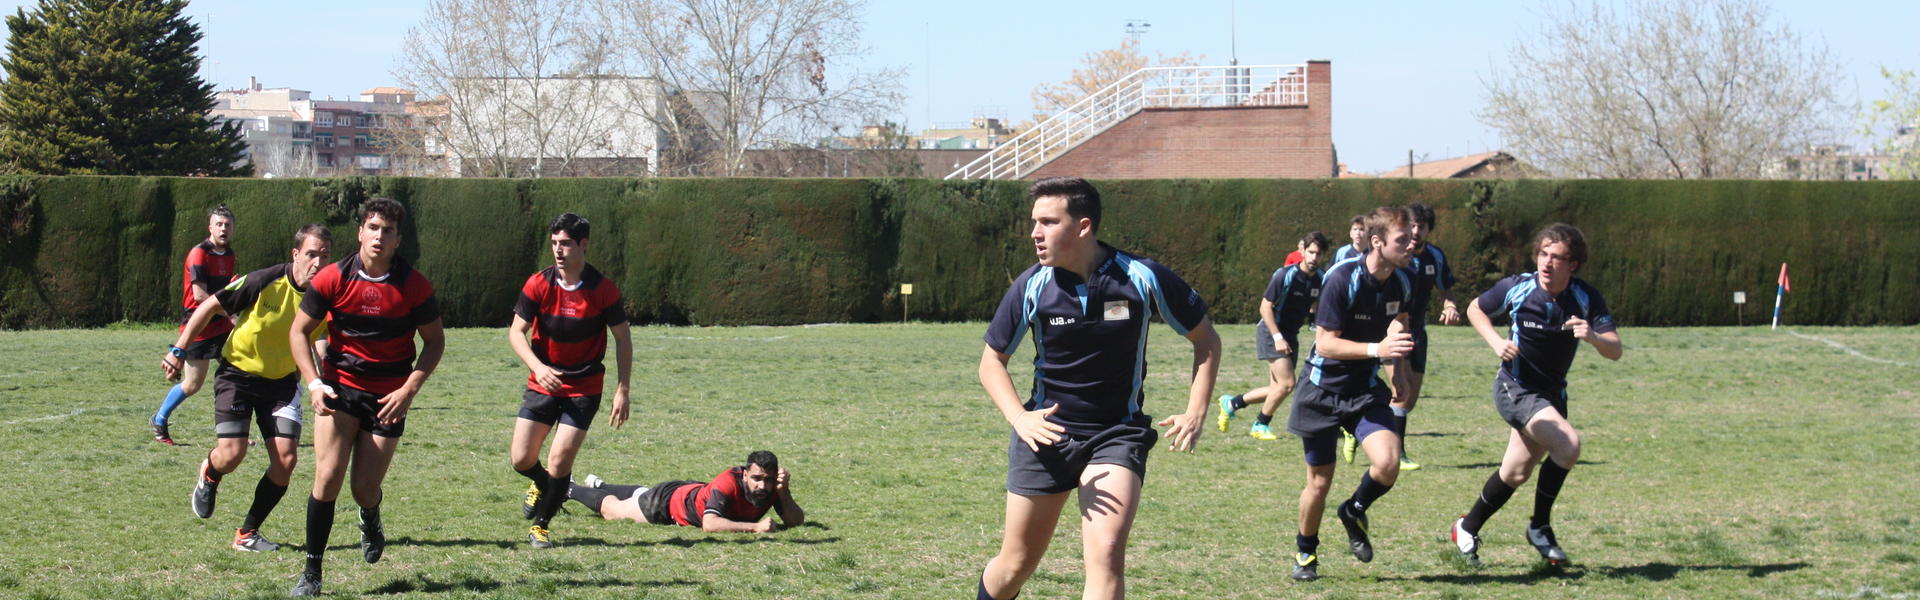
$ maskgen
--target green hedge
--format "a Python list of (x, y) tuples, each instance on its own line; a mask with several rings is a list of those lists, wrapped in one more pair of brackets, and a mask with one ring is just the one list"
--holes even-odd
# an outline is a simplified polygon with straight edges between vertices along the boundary
[[(236, 213), (238, 269), (245, 271), (284, 261), (295, 226), (323, 222), (335, 233), (335, 259), (355, 251), (353, 210), (369, 196), (390, 195), (412, 212), (401, 250), (434, 282), (449, 325), (503, 325), (525, 277), (550, 264), (544, 225), (558, 212), (577, 211), (594, 222), (590, 260), (620, 284), (637, 321), (685, 324), (774, 324), (895, 320), (906, 308), (916, 320), (985, 319), (1013, 277), (1033, 263), (1025, 183), (902, 179), (474, 179), (354, 178), (291, 180), (88, 177), (4, 177), (0, 187), (0, 328), (61, 327), (177, 319), (183, 255), (203, 237), (206, 210), (224, 202)], [(1302, 234), (1313, 228), (1344, 244), (1347, 218), (1378, 205), (1424, 202), (1436, 207), (1441, 223), (1433, 239), (1451, 256), (1463, 300), (1505, 275), (1530, 269), (1529, 236), (1548, 221), (1568, 221), (1584, 228), (1594, 249), (1581, 275), (1607, 293), (1621, 322), (1634, 325), (1713, 325), (1734, 323), (1733, 291), (1749, 292), (1748, 322), (1764, 319), (1780, 262), (1791, 263), (1796, 285), (1785, 314), (1790, 323), (1847, 325), (1920, 323), (1919, 182), (1858, 182), (1521, 180), (1128, 180), (1099, 182), (1107, 206), (1101, 239), (1170, 265), (1208, 299), (1217, 322), (1250, 323), (1268, 277)], [(916, 285), (911, 299), (897, 293), (902, 282)]]

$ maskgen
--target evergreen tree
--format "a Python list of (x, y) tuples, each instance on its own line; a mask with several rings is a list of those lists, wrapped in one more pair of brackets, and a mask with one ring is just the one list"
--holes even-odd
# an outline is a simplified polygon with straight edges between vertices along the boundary
[(6, 17), (8, 55), (0, 63), (8, 76), (0, 85), (0, 158), (23, 172), (42, 174), (192, 175), (248, 176), (253, 167), (239, 163), (247, 149), (236, 124), (215, 125), (207, 115), (214, 105), (213, 86), (198, 77), (200, 29), (183, 16), (186, 0), (40, 0), (37, 7)]

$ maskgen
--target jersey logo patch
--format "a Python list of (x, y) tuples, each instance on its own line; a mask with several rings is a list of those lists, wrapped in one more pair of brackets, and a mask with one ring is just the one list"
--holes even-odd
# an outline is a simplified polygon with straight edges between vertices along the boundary
[(1398, 301), (1392, 301), (1385, 304), (1385, 312), (1390, 315), (1399, 313), (1401, 303)]
[(1312, 289), (1309, 294), (1313, 297), (1319, 297), (1321, 293), (1321, 289)]
[(1127, 301), (1121, 300), (1119, 301), (1110, 301), (1106, 303), (1103, 314), (1105, 320), (1126, 320), (1130, 318), (1130, 310)]
[(1424, 265), (1424, 271), (1426, 275), (1431, 275), (1435, 274), (1435, 267), (1432, 265)]
[(1048, 322), (1049, 325), (1056, 326), (1071, 324), (1075, 322), (1075, 318), (1061, 317), (1053, 317)]
[(360, 307), (359, 312), (365, 315), (372, 316), (377, 316), (381, 314), (381, 295), (378, 290), (368, 287), (362, 289), (360, 294), (362, 306)]

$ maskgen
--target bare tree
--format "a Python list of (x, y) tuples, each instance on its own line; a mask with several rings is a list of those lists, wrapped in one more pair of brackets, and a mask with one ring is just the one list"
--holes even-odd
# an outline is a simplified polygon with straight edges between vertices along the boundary
[(255, 173), (263, 177), (289, 178), (313, 177), (318, 174), (317, 162), (311, 147), (303, 147), (287, 142), (274, 142), (257, 147), (253, 155)]
[(657, 83), (665, 97), (630, 112), (654, 124), (669, 145), (670, 173), (734, 175), (744, 170), (748, 149), (812, 145), (836, 126), (865, 124), (895, 109), (901, 100), (902, 68), (862, 70), (852, 64), (868, 50), (861, 42), (863, 2), (856, 0), (600, 0), (605, 22), (611, 23), (632, 73)]
[(1837, 80), (1840, 69), (1822, 44), (1804, 40), (1784, 24), (1776, 24), (1766, 6), (1757, 0), (1627, 0), (1617, 3), (1569, 4), (1546, 15), (1540, 37), (1515, 44), (1506, 69), (1496, 68), (1485, 81), (1486, 101), (1477, 118), (1499, 132), (1511, 152), (1548, 172), (1564, 176), (1630, 178), (1759, 178), (1781, 157), (1831, 137), (1838, 119)]
[(608, 93), (619, 78), (604, 76), (612, 48), (606, 35), (588, 21), (592, 0), (433, 0), (421, 22), (408, 31), (403, 54), (393, 75), (423, 98), (445, 101), (444, 113), (385, 130), (397, 153), (419, 153), (422, 161), (432, 161), (427, 146), (435, 144), (459, 175), (536, 177), (567, 172), (572, 161), (604, 143), (604, 131), (595, 124), (614, 100)]
[(1860, 132), (1872, 138), (1875, 151), (1891, 158), (1885, 163), (1885, 170), (1892, 179), (1920, 179), (1920, 83), (1913, 70), (1895, 70), (1882, 67), (1882, 75), (1892, 87), (1890, 97), (1869, 103), (1866, 110), (1865, 123)]
[(1193, 56), (1185, 52), (1171, 56), (1160, 54), (1153, 60), (1141, 52), (1139, 39), (1128, 37), (1116, 48), (1090, 52), (1081, 58), (1082, 67), (1074, 70), (1065, 81), (1037, 86), (1031, 93), (1035, 109), (1042, 114), (1036, 116), (1036, 121), (1068, 107), (1143, 68), (1151, 66), (1199, 66), (1204, 60), (1204, 56)]

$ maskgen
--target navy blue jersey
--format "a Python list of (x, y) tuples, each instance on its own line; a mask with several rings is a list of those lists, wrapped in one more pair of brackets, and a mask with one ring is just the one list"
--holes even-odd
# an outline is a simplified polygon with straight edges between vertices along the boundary
[(1148, 320), (1156, 313), (1183, 337), (1206, 317), (1206, 303), (1179, 276), (1157, 262), (1113, 249), (1102, 243), (1109, 256), (1085, 282), (1072, 271), (1035, 264), (1015, 279), (999, 305), (983, 340), (997, 352), (1012, 354), (1030, 329), (1035, 343), (1035, 373), (1033, 391), (1025, 406), (1029, 411), (1060, 406), (1049, 419), (1077, 435), (1090, 435), (1117, 424), (1144, 424), (1148, 418), (1142, 411)]
[(1322, 288), (1320, 278), (1305, 272), (1297, 264), (1275, 271), (1262, 298), (1273, 303), (1278, 331), (1269, 333), (1295, 334), (1306, 319), (1310, 309), (1318, 301)]
[(1502, 363), (1502, 372), (1526, 389), (1554, 395), (1566, 387), (1565, 377), (1579, 347), (1579, 342), (1565, 326), (1568, 317), (1576, 315), (1587, 321), (1592, 335), (1614, 331), (1616, 327), (1606, 303), (1597, 289), (1578, 278), (1574, 278), (1568, 287), (1555, 297), (1536, 281), (1536, 272), (1505, 277), (1477, 299), (1480, 310), (1491, 317), (1504, 315), (1511, 321), (1509, 340), (1518, 345), (1519, 352), (1515, 359)]
[(1366, 252), (1362, 250), (1356, 250), (1350, 243), (1339, 247), (1333, 257), (1331, 264), (1336, 264), (1343, 261), (1361, 256)]
[(1413, 295), (1409, 302), (1410, 328), (1416, 330), (1423, 330), (1426, 323), (1427, 308), (1431, 298), (1433, 289), (1448, 290), (1457, 283), (1444, 254), (1437, 246), (1428, 243), (1422, 251), (1414, 254), (1408, 268), (1413, 281)]
[[(1412, 293), (1411, 281), (1404, 269), (1395, 269), (1385, 282), (1374, 278), (1367, 270), (1364, 259), (1343, 261), (1327, 269), (1317, 310), (1316, 324), (1323, 330), (1338, 331), (1340, 338), (1365, 343), (1375, 343), (1384, 340), (1390, 323), (1408, 308), (1406, 301)], [(1306, 380), (1336, 394), (1354, 395), (1364, 393), (1382, 384), (1376, 375), (1381, 361), (1376, 358), (1353, 360), (1333, 359), (1318, 355), (1317, 344), (1309, 356)]]

